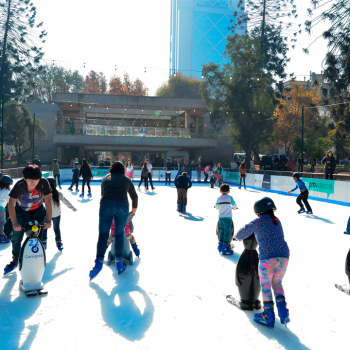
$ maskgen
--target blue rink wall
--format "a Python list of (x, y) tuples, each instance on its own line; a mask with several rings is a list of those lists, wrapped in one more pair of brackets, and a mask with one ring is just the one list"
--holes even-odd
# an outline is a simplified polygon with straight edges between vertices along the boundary
[[(309, 190), (309, 199), (316, 200), (345, 206), (350, 206), (350, 182), (340, 181), (309, 178), (302, 178)], [(269, 192), (284, 194), (295, 187), (295, 182), (292, 177), (272, 175), (248, 173), (246, 179), (246, 185), (247, 187)], [(233, 172), (225, 171), (224, 174), (223, 181), (235, 186), (239, 185), (239, 172)], [(165, 170), (153, 170), (153, 182), (165, 182)], [(72, 178), (72, 169), (61, 169), (61, 182), (70, 182)], [(108, 169), (94, 169), (94, 180), (91, 182), (100, 182), (102, 177), (108, 173)], [(134, 182), (140, 181), (141, 170), (134, 170)], [(197, 171), (192, 171), (192, 181), (197, 183)], [(174, 180), (178, 172), (179, 171), (171, 171), (171, 179)], [(299, 190), (297, 190), (290, 195), (295, 196), (299, 195)], [(204, 176), (202, 172), (201, 180), (204, 181)]]

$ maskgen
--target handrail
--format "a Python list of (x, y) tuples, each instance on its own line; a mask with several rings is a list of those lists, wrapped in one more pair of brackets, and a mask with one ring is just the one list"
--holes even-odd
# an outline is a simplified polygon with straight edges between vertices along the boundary
[[(2, 174), (3, 175), (7, 175), (14, 179), (22, 178), (23, 176), (23, 169), (26, 167), (17, 167), (19, 168), (14, 168), (0, 169), (0, 171)], [(49, 165), (43, 165), (42, 164), (41, 169), (43, 172), (48, 172), (49, 170)]]

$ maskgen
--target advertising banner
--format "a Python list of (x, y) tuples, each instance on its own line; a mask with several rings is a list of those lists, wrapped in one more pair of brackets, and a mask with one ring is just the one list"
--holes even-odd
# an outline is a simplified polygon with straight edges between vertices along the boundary
[(226, 179), (224, 180), (233, 181), (239, 181), (239, 172), (226, 172), (225, 175), (226, 173)]
[(93, 177), (103, 177), (109, 173), (109, 169), (91, 169)]
[(306, 186), (310, 192), (326, 193), (327, 197), (328, 199), (330, 195), (335, 193), (335, 185), (336, 181), (332, 180), (328, 180), (311, 178), (303, 178), (304, 183), (305, 182)]

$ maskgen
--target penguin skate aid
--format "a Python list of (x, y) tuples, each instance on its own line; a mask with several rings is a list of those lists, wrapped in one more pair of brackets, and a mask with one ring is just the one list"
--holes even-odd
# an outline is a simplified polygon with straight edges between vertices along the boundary
[[(344, 285), (336, 284), (335, 287), (341, 291), (349, 295), (350, 295), (350, 248), (349, 250), (346, 257), (345, 264), (345, 272), (348, 278), (349, 283), (348, 285)], [(349, 218), (346, 231), (343, 233), (350, 236), (350, 216)]]
[(285, 296), (282, 281), (286, 272), (289, 260), (289, 249), (284, 237), (282, 225), (278, 218), (273, 213), (277, 209), (272, 199), (266, 197), (254, 203), (254, 211), (258, 217), (242, 228), (238, 231), (235, 238), (238, 240), (243, 240), (255, 234), (256, 239), (259, 246), (259, 274), (264, 307), (264, 311), (254, 315), (254, 321), (273, 329), (275, 322), (274, 305), (271, 288), (273, 289), (279, 317), (282, 324), (286, 325), (290, 321), (289, 316), (289, 311), (286, 306)]
[[(132, 247), (133, 251), (138, 258), (140, 254), (140, 251), (137, 245), (134, 235), (133, 236), (134, 230), (134, 226), (132, 221), (135, 215), (132, 215), (132, 216), (128, 218), (124, 231), (128, 241)], [(115, 225), (114, 220), (111, 226), (111, 230), (107, 243), (107, 247), (109, 247), (112, 242), (113, 242), (115, 237), (114, 234), (115, 229)]]
[(233, 237), (233, 232), (234, 228), (232, 218), (232, 210), (238, 209), (236, 204), (233, 198), (229, 195), (230, 191), (230, 186), (227, 184), (222, 184), (220, 190), (221, 196), (217, 199), (216, 203), (215, 208), (219, 210), (219, 220), (218, 225), (220, 230), (218, 250), (222, 255), (233, 255), (233, 251), (230, 245), (232, 238), (231, 239), (231, 233)]
[(0, 183), (0, 244), (9, 243), (10, 243), (10, 239), (6, 237), (5, 236), (4, 232), (4, 228), (6, 221), (6, 206), (8, 205), (9, 199), (9, 195), (13, 181), (11, 177), (6, 175), (2, 176), (1, 174)]
[[(114, 219), (115, 225), (115, 237), (111, 249), (118, 274), (123, 273), (127, 267), (123, 260), (128, 249), (132, 256), (128, 241), (124, 240), (125, 232), (124, 231), (128, 218), (136, 213), (138, 205), (138, 197), (132, 181), (124, 175), (125, 169), (123, 163), (119, 162), (114, 162), (109, 171), (110, 173), (103, 178), (101, 185), (101, 192), (102, 196), (100, 204), (99, 217), (99, 232), (95, 264), (89, 274), (90, 281), (97, 277), (103, 267), (104, 258), (107, 248), (107, 244), (112, 223)], [(128, 193), (132, 201), (132, 209), (129, 211)]]
[[(60, 228), (61, 214), (61, 207), (60, 203), (62, 202), (70, 209), (72, 209), (75, 213), (77, 210), (64, 196), (61, 192), (57, 190), (57, 186), (56, 179), (53, 177), (46, 178), (48, 179), (52, 193), (51, 199), (52, 213), (53, 228), (55, 233), (55, 238), (57, 249), (62, 252), (63, 250), (63, 245), (62, 241)], [(47, 229), (44, 229), (42, 233), (42, 240), (45, 251), (47, 247)]]
[[(21, 248), (21, 244), (24, 234), (24, 228), (26, 223), (36, 221), (41, 224), (43, 223), (43, 229), (47, 229), (51, 227), (52, 216), (51, 195), (51, 189), (48, 180), (42, 177), (41, 169), (36, 165), (27, 165), (23, 170), (23, 175), (24, 177), (17, 182), (9, 194), (10, 198), (8, 208), (13, 228), (12, 241), (12, 260), (5, 268), (4, 273), (5, 275), (11, 272), (18, 267), (18, 261)], [(44, 198), (46, 203), (46, 211), (43, 205)]]

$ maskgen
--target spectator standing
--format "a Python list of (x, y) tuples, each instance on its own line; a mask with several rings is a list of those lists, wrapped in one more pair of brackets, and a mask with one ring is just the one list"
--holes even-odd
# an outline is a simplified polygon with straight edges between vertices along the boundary
[(196, 166), (193, 160), (192, 161), (189, 167), (191, 171), (194, 171), (196, 168)]
[(104, 169), (105, 168), (105, 164), (102, 159), (101, 159), (99, 163), (99, 167), (100, 169)]
[(38, 165), (41, 169), (41, 160), (40, 162), (39, 157), (37, 154), (32, 162), (33, 165)]
[(286, 165), (287, 171), (291, 171), (292, 169), (292, 165), (289, 159), (287, 159), (287, 161)]
[(165, 173), (166, 177), (166, 180), (165, 178), (166, 184), (164, 185), (167, 185), (169, 181), (169, 185), (170, 187), (171, 179), (171, 165), (170, 160), (168, 157), (167, 160), (166, 167), (163, 168), (167, 171)]
[(336, 164), (335, 158), (334, 157), (332, 151), (328, 151), (326, 155), (322, 160), (321, 162), (324, 166), (324, 169), (325, 179), (328, 179), (333, 180), (333, 175), (335, 170)]
[(236, 162), (232, 159), (230, 163), (230, 171), (233, 171), (237, 169), (237, 167), (238, 167)]
[(250, 163), (250, 169), (253, 171), (255, 171), (255, 166), (253, 158), (251, 158)]
[(72, 166), (74, 170), (76, 168), (76, 164), (80, 165), (79, 164), (79, 162), (78, 158), (75, 158), (73, 161)]
[(187, 160), (186, 160), (184, 164), (184, 170), (189, 170), (189, 166), (190, 166)]
[(110, 168), (111, 164), (109, 160), (110, 159), (106, 159), (105, 166), (108, 168)]
[(53, 177), (55, 178), (58, 185), (61, 190), (62, 188), (61, 189), (60, 179), (60, 173), (58, 161), (59, 160), (55, 159), (53, 161)]
[(298, 171), (300, 172), (302, 168), (303, 158), (301, 154), (302, 153), (300, 153), (297, 159), (298, 167)]
[(199, 163), (195, 170), (197, 171), (197, 178), (198, 182), (201, 182), (201, 173), (203, 169), (202, 168), (200, 163)]
[(153, 189), (154, 191), (153, 181), (152, 183), (153, 173), (153, 167), (150, 160), (148, 159), (147, 158), (147, 163), (148, 175), (148, 179), (150, 183), (152, 191)]

